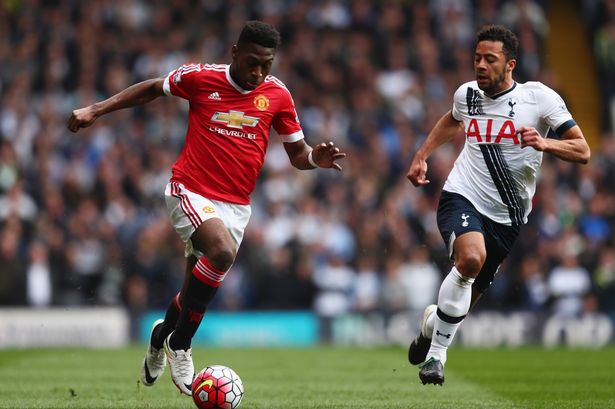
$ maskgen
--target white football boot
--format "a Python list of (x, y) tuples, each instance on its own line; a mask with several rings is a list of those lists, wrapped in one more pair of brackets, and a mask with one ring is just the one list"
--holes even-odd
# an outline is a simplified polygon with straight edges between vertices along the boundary
[(191, 396), (191, 389), (193, 380), (195, 375), (194, 370), (194, 366), (192, 358), (191, 348), (184, 350), (173, 350), (170, 348), (169, 341), (173, 332), (164, 340), (163, 347), (169, 364), (172, 380), (181, 393)]
[(162, 319), (158, 319), (153, 324), (147, 349), (141, 369), (141, 382), (146, 386), (152, 386), (159, 378), (163, 373), (166, 366), (166, 362), (164, 350), (163, 348), (157, 349), (152, 346), (151, 341), (151, 336), (158, 325), (160, 325), (165, 321)]
[(431, 341), (433, 330), (433, 328), (427, 328), (427, 322), (429, 317), (437, 311), (437, 305), (433, 304), (425, 307), (421, 325), (421, 329), (419, 333), (409, 346), (408, 355), (409, 362), (413, 365), (417, 365), (425, 361), (431, 345)]

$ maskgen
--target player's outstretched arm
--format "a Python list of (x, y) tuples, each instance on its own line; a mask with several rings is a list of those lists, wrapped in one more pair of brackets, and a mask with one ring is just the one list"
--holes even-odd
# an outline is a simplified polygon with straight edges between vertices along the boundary
[(80, 128), (84, 128), (92, 125), (97, 118), (103, 115), (116, 110), (141, 105), (147, 103), (160, 96), (165, 95), (163, 89), (164, 78), (158, 78), (156, 79), (149, 79), (131, 86), (103, 101), (98, 102), (86, 107), (74, 110), (68, 120), (67, 125), (68, 129), (73, 132), (77, 132)]
[(563, 133), (560, 139), (543, 138), (534, 127), (522, 127), (516, 130), (521, 137), (521, 148), (531, 147), (536, 150), (546, 152), (554, 155), (562, 160), (584, 164), (588, 163), (591, 155), (591, 151), (579, 126), (575, 125)]
[(436, 148), (452, 139), (459, 131), (462, 124), (453, 118), (451, 111), (447, 111), (438, 121), (424, 142), (418, 150), (415, 155), (406, 176), (415, 186), (422, 186), (431, 182), (426, 178), (427, 168), (427, 159)]
[(302, 170), (318, 168), (332, 168), (341, 172), (342, 167), (336, 162), (346, 157), (346, 153), (341, 152), (334, 142), (320, 143), (313, 148), (306, 144), (304, 139), (290, 143), (284, 143), (285, 149), (293, 166)]

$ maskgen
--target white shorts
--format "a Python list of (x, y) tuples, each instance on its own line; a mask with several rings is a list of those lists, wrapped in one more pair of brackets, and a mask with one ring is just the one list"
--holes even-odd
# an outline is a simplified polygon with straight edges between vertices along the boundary
[(244, 231), (249, 221), (251, 214), (251, 205), (241, 205), (208, 199), (188, 190), (181, 184), (177, 182), (168, 182), (165, 191), (165, 199), (171, 222), (175, 230), (186, 244), (185, 249), (185, 258), (194, 255), (199, 258), (205, 255), (193, 247), (191, 237), (201, 223), (212, 218), (220, 218), (228, 230), (236, 246), (234, 251), (237, 251), (244, 235)]

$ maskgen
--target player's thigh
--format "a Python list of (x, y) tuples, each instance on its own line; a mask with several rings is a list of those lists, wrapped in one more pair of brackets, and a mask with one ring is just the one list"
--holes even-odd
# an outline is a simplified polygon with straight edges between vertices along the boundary
[(453, 244), (453, 257), (456, 265), (459, 269), (463, 270), (462, 273), (467, 273), (467, 270), (474, 272), (477, 275), (483, 266), (487, 257), (487, 253), (484, 235), (481, 231), (469, 231), (457, 237)]
[(208, 257), (214, 257), (222, 253), (231, 254), (233, 258), (237, 251), (236, 245), (222, 218), (212, 217), (202, 222), (191, 236), (191, 240), (194, 248)]
[(250, 205), (236, 205), (208, 199), (188, 190), (181, 184), (174, 182), (170, 182), (165, 191), (165, 198), (171, 222), (176, 232), (186, 244), (185, 251), (185, 257), (193, 255), (199, 258), (205, 255), (209, 256), (224, 253), (236, 254), (251, 214)]
[(481, 293), (485, 292), (494, 280), (500, 266), (510, 252), (519, 234), (520, 226), (512, 226), (502, 225), (489, 220), (484, 220), (485, 232), (485, 237), (487, 256), (482, 268), (474, 284), (474, 288)]
[(440, 232), (449, 252), (449, 257), (457, 262), (461, 258), (465, 258), (472, 257), (484, 260), (486, 251), (485, 248), (483, 218), (482, 216), (469, 201), (459, 194), (443, 191), (440, 198), (437, 213), (437, 222)]

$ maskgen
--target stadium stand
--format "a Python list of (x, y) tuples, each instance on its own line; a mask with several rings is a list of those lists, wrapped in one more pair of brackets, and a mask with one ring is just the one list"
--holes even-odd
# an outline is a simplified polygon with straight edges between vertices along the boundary
[[(119, 111), (100, 120), (92, 129), (74, 136), (64, 127), (71, 110), (112, 94), (134, 82), (164, 74), (185, 62), (229, 62), (233, 36), (247, 19), (259, 18), (279, 27), (283, 41), (273, 72), (291, 88), (305, 132), (311, 143), (334, 139), (348, 154), (342, 175), (325, 172), (298, 172), (291, 167), (278, 140), (272, 139), (263, 173), (253, 199), (253, 215), (238, 258), (214, 303), (217, 310), (315, 308), (318, 313), (416, 309), (417, 269), (430, 278), (419, 296), (434, 295), (448, 261), (434, 220), (438, 191), (454, 161), (459, 143), (437, 152), (430, 161), (431, 185), (417, 190), (404, 177), (413, 152), (438, 117), (450, 107), (453, 90), (472, 76), (473, 33), (478, 25), (488, 22), (509, 24), (520, 36), (522, 52), (516, 73), (518, 81), (537, 79), (555, 87), (553, 70), (545, 66), (543, 47), (550, 31), (544, 16), (544, 2), (483, 0), (469, 1), (231, 1), (26, 1), (4, 1), (0, 6), (0, 272), (0, 304), (41, 306), (122, 305), (133, 311), (164, 308), (181, 283), (183, 272), (182, 245), (167, 221), (162, 194), (172, 164), (182, 144), (187, 106), (169, 97), (138, 109)], [(546, 156), (530, 222), (480, 308), (549, 311), (560, 306), (556, 275), (568, 263), (563, 256), (572, 257), (584, 284), (575, 290), (574, 314), (596, 310), (615, 314), (615, 142), (613, 116), (615, 102), (615, 1), (582, 2), (585, 26), (594, 28), (586, 46), (594, 49), (602, 98), (604, 123), (588, 167), (575, 166)], [(520, 7), (533, 7), (533, 14), (524, 13)]]

